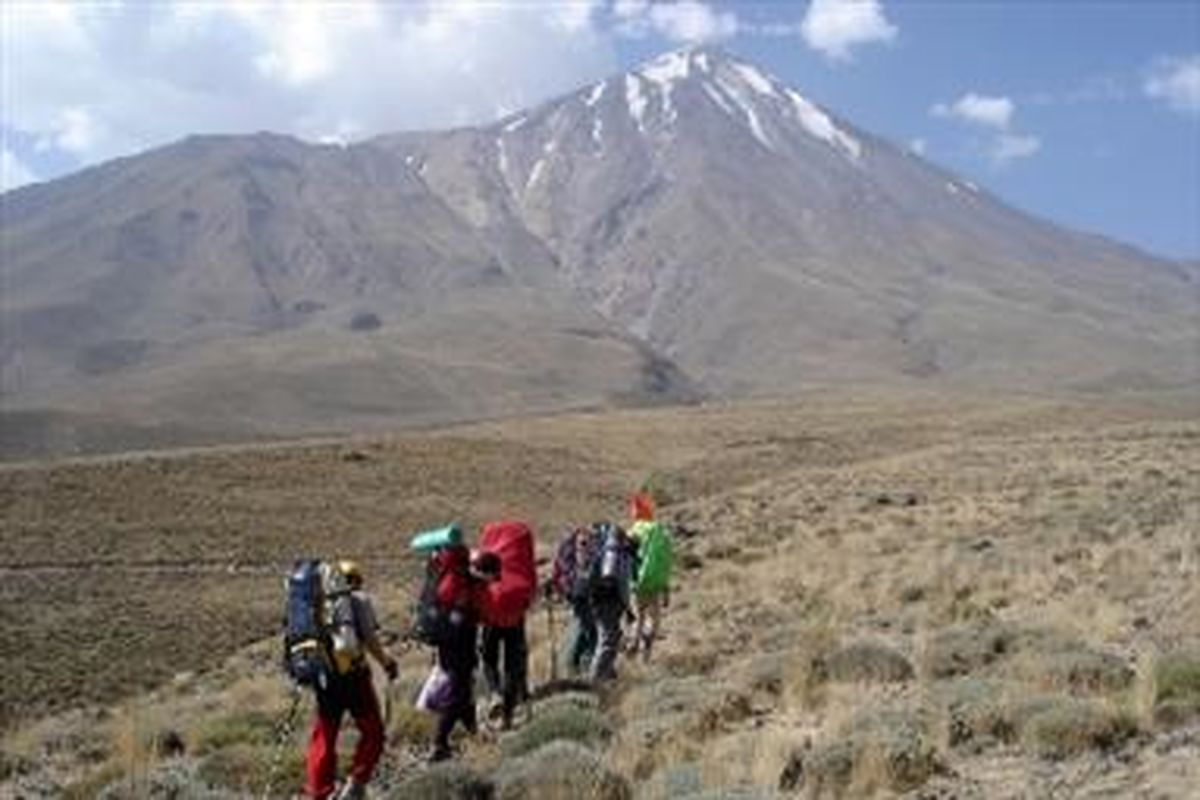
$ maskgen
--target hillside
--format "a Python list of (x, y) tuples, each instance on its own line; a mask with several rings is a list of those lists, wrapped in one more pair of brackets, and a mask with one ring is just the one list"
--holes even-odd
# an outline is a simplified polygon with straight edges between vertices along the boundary
[[(390, 631), (404, 628), (413, 566), (402, 555), (407, 532), (454, 515), (470, 528), (499, 515), (526, 516), (536, 524), (544, 548), (565, 523), (620, 514), (628, 487), (649, 479), (679, 537), (680, 569), (661, 647), (648, 665), (623, 658), (617, 691), (598, 698), (573, 694), (542, 702), (515, 734), (463, 742), (465, 768), (516, 796), (522, 780), (599, 797), (673, 797), (873, 796), (1012, 798), (1032, 796), (1186, 798), (1199, 779), (1200, 674), (1195, 524), (1200, 433), (1187, 400), (1065, 402), (1018, 395), (812, 393), (799, 402), (565, 416), (464, 427), (451, 432), (0, 467), (4, 657), (18, 672), (5, 685), (0, 791), (27, 797), (97, 797), (103, 787), (135, 797), (181, 789), (203, 797), (261, 797), (286, 696), (277, 665), (278, 575), (297, 552), (335, 552), (362, 560)], [(429, 668), (426, 653), (405, 655), (377, 796), (403, 798), (449, 796), (449, 772), (420, 766), (430, 721), (407, 706), (407, 694)], [(546, 611), (538, 607), (530, 624), (534, 686), (549, 678)], [(277, 792), (293, 788), (303, 731), (284, 752)], [(582, 740), (593, 756), (559, 745), (541, 756), (520, 754), (558, 736)], [(34, 630), (21, 602), (36, 592), (41, 611)], [(159, 747), (173, 730), (186, 752), (168, 757)], [(556, 774), (550, 755), (588, 768)]]
[(0, 400), (4, 422), (0, 449), (7, 454), (90, 451), (368, 430), (555, 411), (787, 394), (815, 386), (860, 382), (1018, 387), (1092, 392), (1196, 387), (1198, 278), (1193, 265), (1161, 260), (1105, 239), (1068, 231), (1014, 210), (979, 188), (836, 117), (762, 70), (718, 49), (690, 49), (666, 56), (489, 126), (440, 132), (394, 134), (347, 147), (311, 145), (279, 135), (199, 137), (3, 195), (0, 205)]

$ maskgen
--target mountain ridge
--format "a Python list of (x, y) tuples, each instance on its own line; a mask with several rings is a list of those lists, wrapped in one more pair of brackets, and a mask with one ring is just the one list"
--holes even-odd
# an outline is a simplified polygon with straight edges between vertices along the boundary
[(680, 50), (485, 126), (383, 135), (354, 145), (310, 145), (287, 135), (199, 136), (3, 195), (3, 340), (0, 363), (4, 411), (71, 413), (121, 421), (288, 434), (573, 408), (792, 393), (821, 383), (949, 380), (975, 384), (1058, 389), (1196, 385), (1196, 270), (1097, 236), (1066, 230), (1010, 206), (973, 184), (826, 111), (783, 82), (720, 49)]

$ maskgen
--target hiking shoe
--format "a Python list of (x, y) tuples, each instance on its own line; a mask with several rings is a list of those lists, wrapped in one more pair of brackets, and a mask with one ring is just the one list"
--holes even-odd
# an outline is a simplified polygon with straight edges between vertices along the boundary
[(350, 778), (336, 796), (336, 800), (365, 800), (366, 796), (366, 785)]

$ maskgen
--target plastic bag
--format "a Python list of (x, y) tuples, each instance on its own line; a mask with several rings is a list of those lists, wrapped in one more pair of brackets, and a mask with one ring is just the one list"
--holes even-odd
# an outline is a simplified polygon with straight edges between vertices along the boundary
[(415, 704), (418, 709), (430, 712), (439, 712), (447, 708), (452, 700), (452, 684), (450, 675), (439, 666), (435, 665), (418, 693)]

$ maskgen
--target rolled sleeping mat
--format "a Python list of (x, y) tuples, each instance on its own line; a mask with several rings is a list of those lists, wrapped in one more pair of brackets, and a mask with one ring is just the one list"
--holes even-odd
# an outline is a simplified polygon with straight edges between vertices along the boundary
[(444, 527), (428, 530), (417, 534), (410, 540), (410, 549), (419, 552), (427, 552), (443, 548), (462, 544), (463, 538), (461, 527), (457, 523), (453, 523)]

